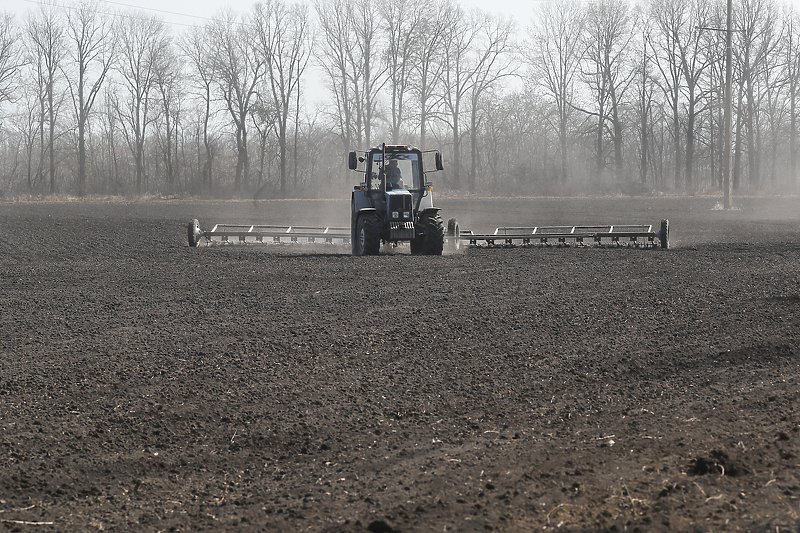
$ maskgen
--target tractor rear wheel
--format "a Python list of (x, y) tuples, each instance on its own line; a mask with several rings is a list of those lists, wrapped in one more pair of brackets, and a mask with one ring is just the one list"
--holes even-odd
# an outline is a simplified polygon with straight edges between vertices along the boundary
[(423, 233), (421, 242), (422, 252), (426, 255), (442, 255), (444, 244), (444, 225), (440, 216), (437, 214), (435, 215), (422, 217), (419, 222)]
[(355, 239), (353, 247), (353, 255), (361, 256), (366, 255), (378, 255), (380, 247), (380, 220), (375, 214), (364, 214), (359, 217), (357, 222)]

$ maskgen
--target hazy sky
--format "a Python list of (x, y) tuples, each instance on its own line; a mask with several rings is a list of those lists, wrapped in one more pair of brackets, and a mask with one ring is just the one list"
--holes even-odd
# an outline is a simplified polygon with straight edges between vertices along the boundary
[[(222, 9), (229, 7), (238, 12), (248, 11), (254, 2), (253, 0), (116, 0), (110, 0), (106, 3), (111, 11), (119, 9), (142, 8), (169, 11), (203, 17), (208, 17), (212, 16)], [(538, 0), (458, 0), (465, 7), (478, 7), (488, 12), (519, 17), (520, 22), (528, 22), (532, 5)], [(38, 4), (38, 0), (0, 0), (0, 10), (8, 10), (18, 14), (24, 14), (29, 8), (34, 7)], [(159, 13), (165, 20), (176, 23), (192, 24), (198, 21), (202, 23), (201, 19), (164, 13)], [(57, 5), (73, 5), (76, 0), (54, 0)]]
[[(202, 17), (211, 17), (224, 8), (230, 8), (238, 12), (248, 11), (255, 2), (255, 0), (98, 0), (107, 6), (109, 11), (141, 8), (147, 10), (171, 11), (180, 14), (158, 13), (162, 18), (180, 28), (180, 24), (190, 25), (203, 22)], [(529, 21), (536, 3), (548, 0), (456, 0), (464, 7), (478, 7), (490, 13), (508, 15), (515, 19), (520, 26), (525, 26)], [(38, 4), (39, 0), (0, 0), (0, 10), (7, 10), (20, 15)], [(40, 0), (61, 5), (74, 5), (78, 0)], [(779, 3), (791, 4), (800, 10), (800, 0), (779, 0)], [(578, 2), (591, 0), (574, 0)]]

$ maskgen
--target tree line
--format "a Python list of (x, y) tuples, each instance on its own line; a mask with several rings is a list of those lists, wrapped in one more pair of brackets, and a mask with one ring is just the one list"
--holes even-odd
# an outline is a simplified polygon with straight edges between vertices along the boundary
[(776, 0), (734, 1), (732, 135), (724, 132), (725, 2), (698, 0), (654, 0), (636, 5), (623, 0), (548, 1), (532, 6), (527, 26), (478, 10), (465, 10), (453, 0), (318, 0), (313, 3), (264, 0), (245, 13), (225, 11), (194, 26), (178, 27), (144, 11), (108, 11), (103, 3), (87, 0), (69, 5), (39, 5), (20, 18), (0, 12), (0, 195), (94, 194), (148, 194), (276, 197), (337, 195), (357, 179), (346, 171), (345, 152), (387, 142), (442, 150), (446, 165), (438, 186), (448, 190), (484, 194), (524, 194), (636, 192), (714, 193), (722, 186), (724, 143), (732, 143), (734, 191), (776, 193), (797, 189), (797, 111), (800, 21), (794, 10)]

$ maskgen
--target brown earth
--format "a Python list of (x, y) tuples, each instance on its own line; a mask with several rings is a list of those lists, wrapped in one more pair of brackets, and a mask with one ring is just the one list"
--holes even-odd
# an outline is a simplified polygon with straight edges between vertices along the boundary
[(627, 530), (798, 531), (800, 507), (800, 199), (739, 199), (740, 211), (713, 211), (717, 199), (628, 199), (480, 199), (443, 201), (446, 214), (479, 231), (502, 224), (648, 222), (671, 218), (673, 250), (565, 249), (476, 249), (444, 257), (413, 257), (404, 253), (353, 259), (343, 247), (221, 246), (188, 249), (185, 224), (195, 216), (207, 227), (214, 222), (347, 222), (348, 202), (0, 203), (0, 530), (219, 530), (432, 531)]

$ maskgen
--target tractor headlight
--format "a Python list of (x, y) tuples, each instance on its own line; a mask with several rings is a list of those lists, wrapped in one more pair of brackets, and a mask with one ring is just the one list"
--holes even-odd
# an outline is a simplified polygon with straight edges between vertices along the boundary
[(395, 211), (393, 211), (392, 214), (392, 218), (394, 219), (398, 219), (399, 217), (399, 212)]
[(411, 218), (411, 213), (409, 211), (405, 211), (403, 214), (404, 218), (408, 219)]

